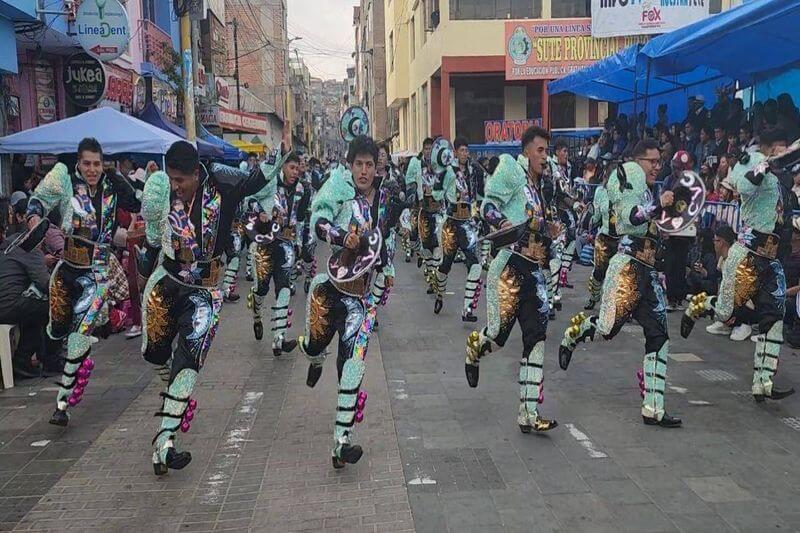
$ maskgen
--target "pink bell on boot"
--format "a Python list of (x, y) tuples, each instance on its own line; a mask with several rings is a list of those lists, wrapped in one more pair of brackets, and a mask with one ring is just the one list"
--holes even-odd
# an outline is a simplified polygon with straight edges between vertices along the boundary
[(88, 383), (89, 381), (87, 377), (79, 377), (77, 380), (77, 385), (81, 387), (85, 387)]
[(190, 399), (188, 403), (188, 405), (189, 409), (194, 410), (197, 408), (197, 401), (194, 399)]
[(288, 308), (287, 312), (287, 316), (291, 317), (293, 313), (293, 309), (292, 308)]
[(72, 394), (79, 397), (84, 393), (84, 387), (83, 387), (79, 385), (74, 388)]
[(95, 366), (95, 362), (90, 358), (88, 358), (83, 361), (83, 366), (89, 370), (93, 370)]
[(68, 405), (74, 407), (78, 403), (77, 399), (73, 396), (69, 396), (67, 401)]
[(184, 417), (183, 417), (185, 421), (190, 422), (192, 421), (194, 416), (193, 411), (189, 410), (184, 414)]
[(356, 423), (360, 423), (362, 422), (364, 418), (364, 414), (363, 411), (357, 411), (355, 415), (355, 421)]
[(182, 421), (180, 425), (180, 428), (181, 432), (185, 433), (188, 432), (191, 426), (189, 422), (187, 421)]
[(90, 375), (90, 371), (86, 368), (82, 366), (77, 370), (77, 374), (79, 378), (88, 378)]

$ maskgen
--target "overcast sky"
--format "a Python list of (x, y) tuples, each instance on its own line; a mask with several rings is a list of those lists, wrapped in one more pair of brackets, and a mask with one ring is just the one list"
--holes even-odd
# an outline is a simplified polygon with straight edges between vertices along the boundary
[(312, 76), (327, 79), (342, 79), (346, 77), (346, 67), (354, 62), (350, 54), (354, 51), (353, 5), (358, 5), (358, 0), (287, 0), (289, 38), (303, 36), (302, 40), (293, 42), (289, 47), (297, 48), (309, 67)]

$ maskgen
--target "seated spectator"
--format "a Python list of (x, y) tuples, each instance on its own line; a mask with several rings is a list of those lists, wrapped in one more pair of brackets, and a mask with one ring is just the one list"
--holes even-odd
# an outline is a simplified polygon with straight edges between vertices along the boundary
[(28, 203), (28, 196), (25, 192), (19, 191), (15, 191), (11, 196), (10, 200), (11, 216), (11, 224), (7, 229), (7, 234), (20, 233), (27, 231), (27, 222), (25, 216)]
[[(696, 260), (687, 268), (688, 272), (686, 281), (689, 294), (696, 294), (704, 292), (710, 295), (717, 294), (719, 284), (721, 280), (721, 271), (718, 270), (717, 239), (720, 239), (720, 253), (727, 255), (727, 249), (732, 245), (721, 237), (717, 237), (711, 230), (705, 229), (698, 235), (699, 255)], [(731, 229), (726, 226), (726, 231)]]
[(0, 293), (0, 323), (19, 326), (21, 335), (19, 344), (13, 355), (13, 367), (15, 378), (20, 379), (40, 376), (40, 371), (32, 364), (32, 356), (36, 354), (45, 372), (60, 373), (62, 365), (48, 346), (45, 331), (49, 316), (48, 296), (49, 284), (49, 275), (42, 252), (38, 250), (27, 252), (19, 248), (7, 249), (18, 233), (5, 237), (5, 227), (0, 227)]

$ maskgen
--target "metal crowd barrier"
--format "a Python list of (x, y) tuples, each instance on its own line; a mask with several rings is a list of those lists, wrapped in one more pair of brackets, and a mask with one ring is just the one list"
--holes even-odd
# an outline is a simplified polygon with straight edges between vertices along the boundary
[(738, 233), (740, 221), (739, 205), (735, 203), (715, 202), (706, 202), (699, 217), (699, 227), (703, 229), (710, 228), (715, 228), (724, 223), (730, 226)]

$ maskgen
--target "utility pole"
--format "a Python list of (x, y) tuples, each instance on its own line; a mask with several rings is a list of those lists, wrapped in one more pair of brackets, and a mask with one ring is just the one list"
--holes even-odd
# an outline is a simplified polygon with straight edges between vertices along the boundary
[(238, 22), (235, 17), (233, 20), (233, 30), (235, 70), (234, 73), (236, 84), (237, 110), (241, 111), (240, 83), (239, 66), (238, 41)]
[(196, 137), (195, 107), (194, 96), (194, 68), (192, 60), (192, 27), (189, 14), (188, 3), (185, 3), (185, 9), (180, 15), (180, 39), (183, 70), (184, 98), (184, 110), (185, 126), (187, 133), (187, 139), (191, 142), (195, 141)]

